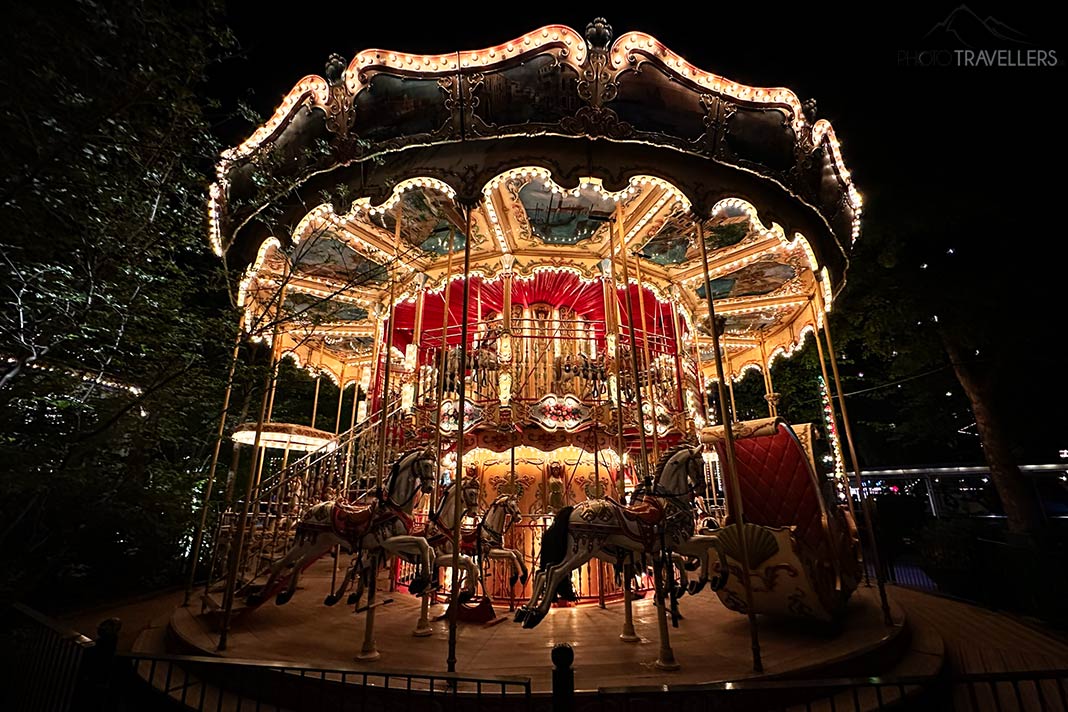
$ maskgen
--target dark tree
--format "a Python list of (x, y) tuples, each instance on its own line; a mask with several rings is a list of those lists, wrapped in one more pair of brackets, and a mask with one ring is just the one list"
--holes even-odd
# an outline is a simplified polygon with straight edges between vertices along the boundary
[[(954, 397), (970, 411), (971, 419), (962, 425), (976, 433), (1013, 533), (1035, 532), (1043, 522), (1034, 492), (1022, 476), (1018, 465), (1030, 459), (1051, 459), (1052, 422), (1056, 422), (1057, 402), (1065, 395), (1063, 374), (1046, 335), (1052, 325), (1043, 297), (1057, 277), (1045, 251), (1022, 235), (1026, 232), (1016, 212), (997, 205), (969, 204), (964, 196), (959, 204), (936, 203), (925, 208), (923, 215), (881, 214), (877, 206), (870, 217), (863, 242), (858, 243), (849, 284), (833, 321), (843, 339), (843, 351), (878, 362), (884, 379), (916, 382), (909, 387), (926, 389), (929, 404), (942, 399), (949, 406), (908, 409), (897, 416), (906, 433), (926, 429), (947, 434), (961, 429), (962, 421), (950, 419)], [(942, 386), (948, 373), (955, 378), (949, 390)]]
[(193, 501), (211, 440), (236, 319), (227, 314), (225, 283), (206, 245), (204, 207), (209, 170), (218, 150), (205, 114), (210, 108), (199, 91), (208, 68), (229, 42), (214, 3), (120, 2), (108, 3), (27, 3), (8, 5), (0, 34), (0, 164), (0, 258), (4, 275), (0, 303), (0, 460), (0, 541), (7, 593), (22, 594), (41, 589), (70, 598), (83, 584), (120, 589), (168, 582), (181, 565), (194, 511)]

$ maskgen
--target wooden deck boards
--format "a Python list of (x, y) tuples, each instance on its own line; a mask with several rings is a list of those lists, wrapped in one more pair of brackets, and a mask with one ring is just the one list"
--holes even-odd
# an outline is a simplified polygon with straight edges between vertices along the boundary
[(1068, 668), (1068, 642), (1054, 634), (1046, 633), (1010, 614), (992, 611), (962, 602), (909, 589), (890, 586), (888, 590), (891, 599), (905, 610), (913, 627), (922, 626), (935, 631), (943, 638), (946, 648), (946, 662), (953, 673), (985, 673)]

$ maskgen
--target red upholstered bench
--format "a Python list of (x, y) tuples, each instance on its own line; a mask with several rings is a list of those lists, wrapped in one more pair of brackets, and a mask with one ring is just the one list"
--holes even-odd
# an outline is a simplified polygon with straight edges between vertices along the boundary
[[(728, 526), (717, 534), (731, 571), (730, 581), (718, 594), (729, 609), (746, 612), (746, 598), (743, 575), (748, 577), (753, 590), (753, 607), (758, 613), (830, 620), (838, 615), (859, 582), (858, 542), (847, 511), (824, 500), (820, 479), (812, 467), (813, 459), (791, 427), (781, 417), (734, 423), (736, 467), (745, 525), (742, 529), (729, 509), (733, 502), (734, 484), (729, 476), (724, 478), (728, 493)], [(703, 430), (701, 441), (715, 448), (724, 467), (726, 463), (725, 439), (721, 425)], [(748, 548), (749, 559), (743, 567), (742, 536)]]

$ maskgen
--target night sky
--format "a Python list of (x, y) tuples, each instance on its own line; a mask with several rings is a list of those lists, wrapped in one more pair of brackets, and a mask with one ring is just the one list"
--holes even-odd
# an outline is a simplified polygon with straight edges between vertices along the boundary
[[(944, 193), (947, 199), (975, 206), (1036, 196), (1030, 191), (1053, 191), (1038, 178), (1066, 158), (1060, 120), (1052, 108), (1042, 109), (1042, 96), (1064, 86), (1064, 59), (1057, 68), (908, 68), (899, 65), (899, 51), (949, 43), (926, 35), (957, 6), (925, 2), (922, 8), (862, 13), (879, 18), (878, 24), (842, 13), (813, 14), (808, 3), (773, 9), (765, 4), (713, 3), (700, 12), (680, 12), (685, 4), (647, 5), (639, 12), (624, 12), (610, 8), (582, 11), (560, 6), (543, 9), (530, 3), (517, 13), (512, 3), (489, 4), (485, 13), (451, 3), (389, 15), (382, 5), (363, 13), (355, 3), (348, 12), (333, 2), (327, 12), (310, 12), (300, 3), (267, 12), (263, 3), (231, 2), (228, 20), (242, 47), (215, 75), (212, 89), (229, 107), (238, 96), (263, 115), (269, 115), (287, 90), (306, 73), (321, 73), (328, 53), (337, 52), (349, 60), (359, 50), (372, 47), (421, 53), (476, 49), (508, 40), (545, 24), (560, 23), (581, 31), (596, 14), (605, 14), (618, 36), (631, 29), (647, 31), (699, 67), (751, 85), (791, 87), (801, 98), (816, 97), (820, 115), (833, 121), (849, 165), (868, 204), (887, 198), (899, 205)], [(972, 4), (978, 17), (993, 16), (1024, 34), (1034, 47), (1057, 49), (1064, 37), (1051, 35), (1052, 10), (999, 9)], [(228, 142), (245, 138), (249, 127), (233, 121), (219, 128)]]

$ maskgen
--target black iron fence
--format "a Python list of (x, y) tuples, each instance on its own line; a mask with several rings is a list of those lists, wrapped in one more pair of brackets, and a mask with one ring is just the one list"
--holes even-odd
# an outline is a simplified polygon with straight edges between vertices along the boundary
[(90, 670), (98, 663), (100, 651), (93, 640), (75, 631), (66, 629), (32, 609), (16, 603), (8, 611), (0, 627), (3, 648), (0, 664), (11, 677), (2, 694), (10, 695), (15, 704), (10, 709), (26, 712), (65, 712), (75, 708), (75, 700), (91, 693), (87, 688)]
[(851, 678), (823, 680), (746, 681), (700, 685), (659, 686), (643, 688), (604, 688), (590, 693), (577, 693), (573, 710), (579, 712), (676, 712), (680, 710), (725, 712), (739, 710), (797, 712), (866, 712), (872, 710), (906, 709), (910, 712), (993, 712), (1068, 711), (1068, 670), (1054, 670), (927, 677), (875, 678)]
[[(144, 710), (258, 712), (351, 712), (431, 710), (438, 712), (651, 712), (760, 710), (853, 712), (894, 709), (922, 712), (941, 710), (956, 712), (1022, 712), (1033, 710), (1068, 712), (1068, 669), (918, 677), (882, 677), (809, 680), (744, 680), (736, 682), (574, 690), (573, 651), (564, 643), (553, 648), (553, 691), (533, 695), (529, 677), (475, 677), (445, 673), (431, 674), (333, 668), (225, 658), (114, 653), (114, 640), (95, 641), (63, 628), (25, 606), (15, 606), (8, 614), (10, 640), (5, 640), (12, 676), (12, 702), (3, 709), (72, 712), (140, 712)], [(546, 659), (531, 664), (550, 665)]]
[(204, 657), (120, 654), (115, 657), (102, 710), (109, 712), (123, 712), (148, 709), (165, 709), (206, 711), (219, 710), (303, 711), (360, 712), (393, 709), (425, 709), (462, 712), (494, 712), (498, 710), (529, 710), (531, 702), (530, 679), (521, 677), (474, 677), (445, 673), (433, 674), (329, 668), (282, 663)]

